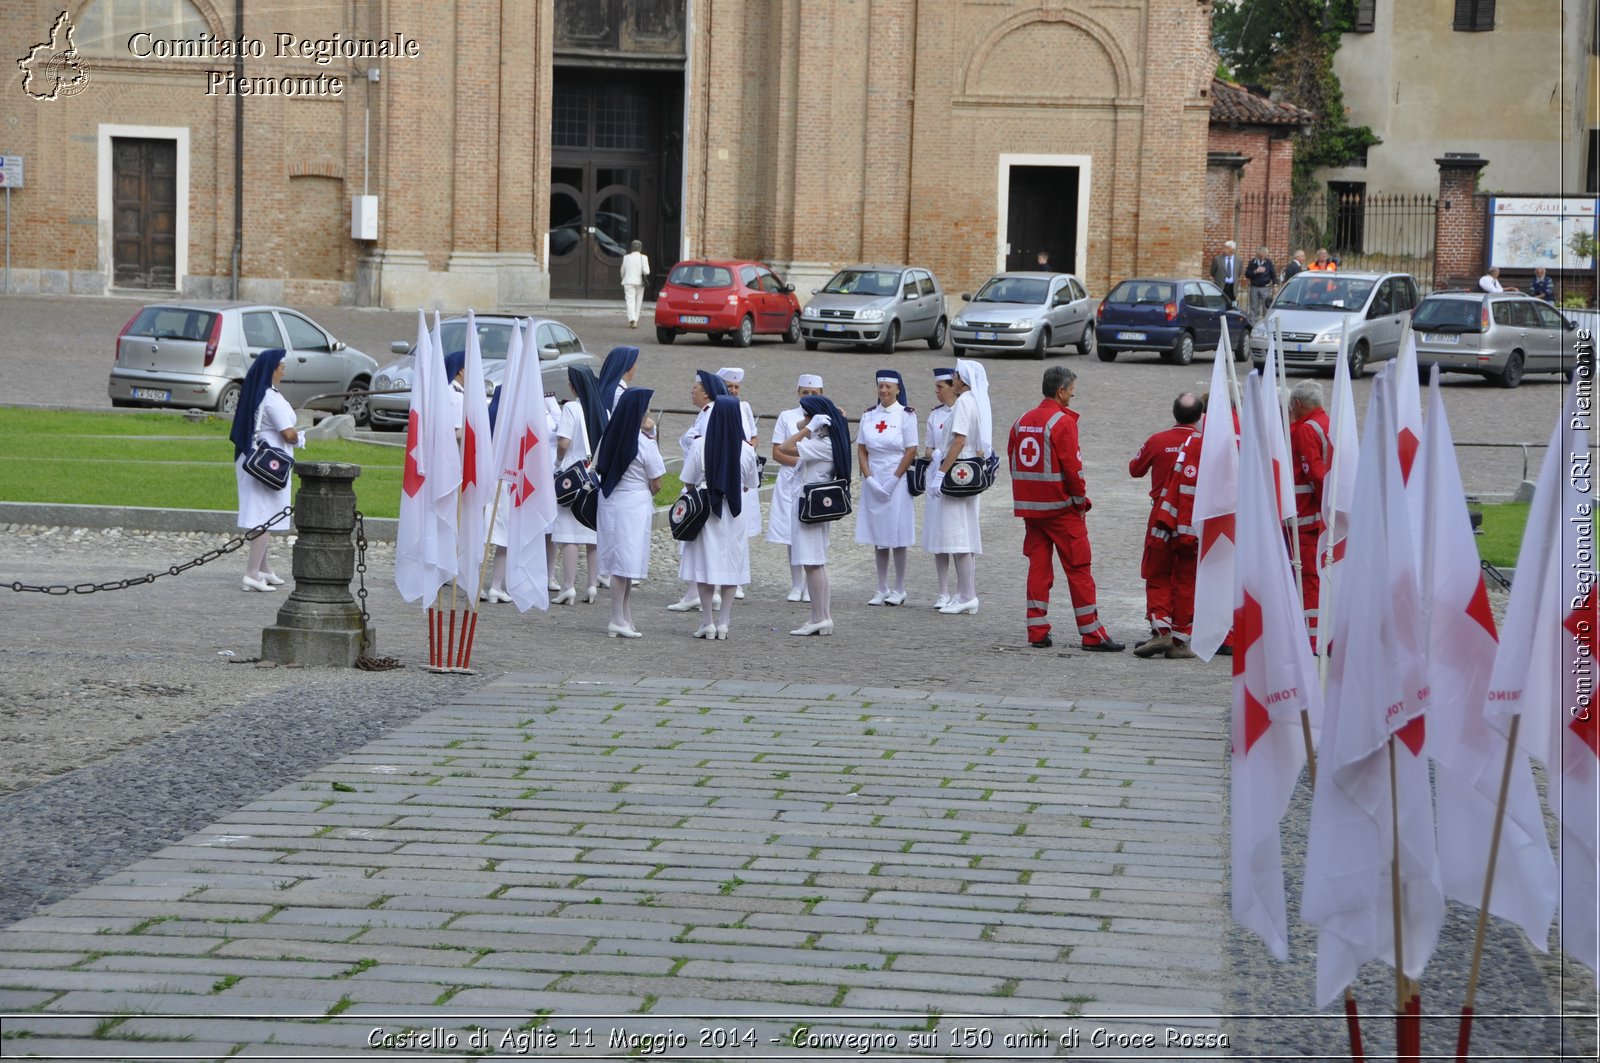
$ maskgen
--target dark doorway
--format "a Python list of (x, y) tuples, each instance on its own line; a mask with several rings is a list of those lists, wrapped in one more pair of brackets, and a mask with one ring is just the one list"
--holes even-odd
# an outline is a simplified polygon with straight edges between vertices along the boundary
[(1330, 181), (1328, 186), (1333, 216), (1333, 236), (1329, 247), (1336, 255), (1342, 253), (1361, 254), (1364, 250), (1364, 233), (1366, 186), (1365, 182), (1338, 182)]
[(634, 239), (640, 240), (653, 268), (646, 298), (652, 298), (680, 247), (682, 73), (676, 72), (556, 68), (554, 75), (549, 243), (552, 296), (621, 299), (620, 259)]
[(112, 138), (113, 170), (113, 282), (116, 287), (170, 289), (176, 287), (176, 141), (168, 139)]
[[(1073, 272), (1077, 258), (1077, 232), (1079, 168), (1071, 166), (1010, 166), (1009, 175), (1006, 270), (1011, 271), (1044, 269), (1059, 272)], [(1037, 257), (1043, 252), (1049, 257), (1042, 266)]]

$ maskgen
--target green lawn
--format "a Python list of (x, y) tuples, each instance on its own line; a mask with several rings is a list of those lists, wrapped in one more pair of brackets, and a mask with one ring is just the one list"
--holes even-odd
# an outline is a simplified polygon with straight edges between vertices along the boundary
[[(9, 501), (118, 505), (231, 511), (237, 507), (237, 497), (228, 422), (215, 419), (198, 422), (167, 414), (98, 414), (0, 408), (0, 498)], [(318, 440), (295, 453), (298, 459), (348, 462), (362, 466), (362, 475), (355, 483), (359, 508), (370, 517), (397, 516), (403, 449), (341, 440)]]
[(1498, 567), (1515, 567), (1525, 525), (1528, 519), (1529, 503), (1504, 503), (1475, 505), (1483, 513), (1482, 534), (1476, 538), (1480, 558)]

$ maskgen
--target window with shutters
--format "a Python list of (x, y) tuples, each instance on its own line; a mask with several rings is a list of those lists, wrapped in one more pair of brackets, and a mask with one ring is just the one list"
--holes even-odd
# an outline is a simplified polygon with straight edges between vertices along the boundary
[(1455, 0), (1452, 30), (1464, 32), (1480, 32), (1494, 30), (1495, 0)]
[(1353, 31), (1359, 33), (1371, 33), (1375, 31), (1375, 10), (1377, 0), (1358, 0), (1354, 18)]

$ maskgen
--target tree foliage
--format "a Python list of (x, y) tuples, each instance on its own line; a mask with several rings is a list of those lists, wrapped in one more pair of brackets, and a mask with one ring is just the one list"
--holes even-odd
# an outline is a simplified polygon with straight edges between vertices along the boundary
[(1307, 110), (1314, 116), (1309, 131), (1296, 136), (1294, 183), (1297, 192), (1310, 189), (1313, 171), (1318, 167), (1347, 165), (1368, 147), (1380, 142), (1368, 127), (1349, 125), (1340, 82), (1332, 64), (1343, 34), (1354, 26), (1356, 0), (1218, 0), (1213, 12), (1213, 43), (1236, 81), (1266, 86), (1275, 98)]

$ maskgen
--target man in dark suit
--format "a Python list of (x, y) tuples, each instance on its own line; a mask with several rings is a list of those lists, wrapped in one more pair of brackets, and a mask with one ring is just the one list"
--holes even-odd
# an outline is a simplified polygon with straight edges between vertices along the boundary
[(1236, 244), (1232, 239), (1224, 242), (1224, 252), (1214, 257), (1211, 264), (1210, 275), (1213, 282), (1222, 289), (1226, 297), (1231, 301), (1235, 300), (1235, 285), (1240, 275), (1240, 267), (1236, 253)]

